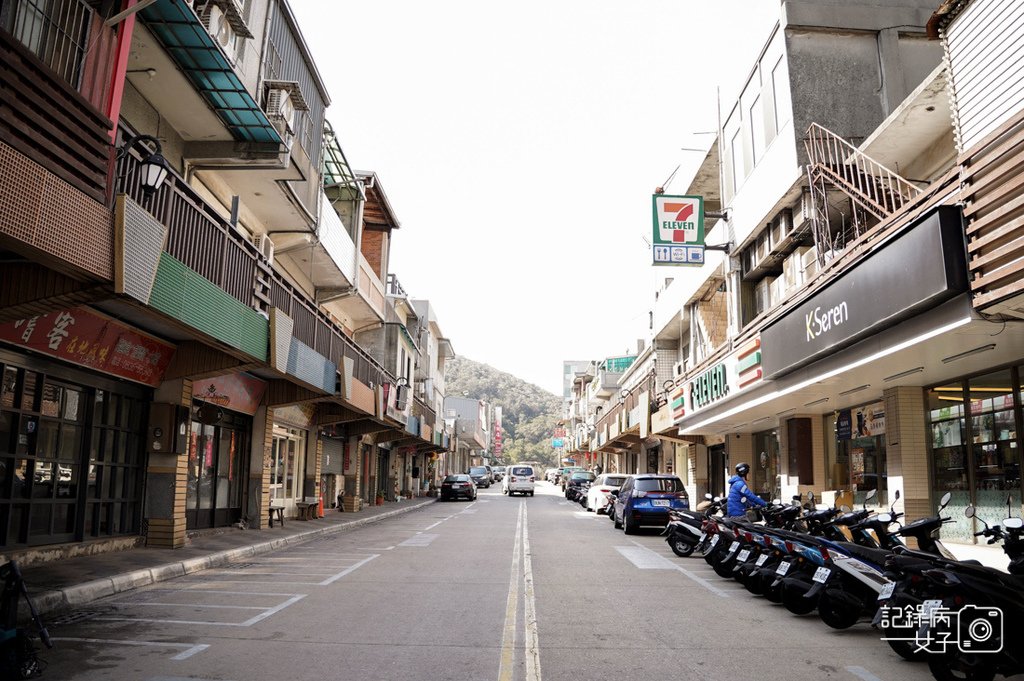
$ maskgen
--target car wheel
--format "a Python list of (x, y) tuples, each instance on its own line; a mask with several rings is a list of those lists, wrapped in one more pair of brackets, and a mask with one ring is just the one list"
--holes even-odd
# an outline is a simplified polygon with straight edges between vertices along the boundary
[(533, 497), (535, 492), (531, 491), (529, 492), (529, 496)]
[(638, 524), (635, 520), (631, 521), (631, 516), (623, 512), (623, 529), (625, 534), (635, 534), (639, 528)]

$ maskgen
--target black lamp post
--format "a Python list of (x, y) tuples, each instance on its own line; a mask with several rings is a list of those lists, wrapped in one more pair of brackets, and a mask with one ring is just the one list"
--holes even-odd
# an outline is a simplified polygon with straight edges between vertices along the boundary
[(148, 200), (165, 181), (169, 172), (169, 164), (162, 155), (162, 147), (158, 139), (149, 135), (138, 135), (130, 138), (118, 149), (117, 160), (122, 159), (132, 148), (141, 143), (148, 143), (153, 146), (152, 150), (144, 146), (140, 147), (142, 155), (140, 163), (137, 170), (139, 182), (144, 194), (144, 198)]

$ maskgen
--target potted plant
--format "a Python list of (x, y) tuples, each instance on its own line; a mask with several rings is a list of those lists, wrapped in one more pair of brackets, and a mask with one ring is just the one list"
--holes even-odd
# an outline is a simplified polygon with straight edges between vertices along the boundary
[(378, 491), (375, 498), (376, 504), (377, 506), (383, 505), (385, 497), (383, 491)]

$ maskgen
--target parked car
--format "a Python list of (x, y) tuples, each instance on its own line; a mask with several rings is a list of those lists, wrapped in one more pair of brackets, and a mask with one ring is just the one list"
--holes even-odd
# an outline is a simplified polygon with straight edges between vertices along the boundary
[(603, 474), (598, 476), (588, 490), (586, 500), (586, 504), (585, 508), (589, 511), (594, 511), (599, 514), (607, 511), (609, 502), (609, 494), (613, 491), (618, 491), (625, 481), (627, 476), (622, 474)]
[(573, 473), (585, 470), (580, 466), (561, 467), (558, 480), (564, 493), (564, 491), (569, 480)]
[(554, 484), (561, 469), (555, 468), (548, 468), (545, 473), (544, 479), (548, 482)]
[(534, 467), (527, 465), (515, 465), (508, 467), (506, 476), (502, 484), (502, 493), (511, 496), (518, 493), (519, 494), (534, 496), (534, 489), (536, 477)]
[(616, 528), (623, 528), (626, 534), (633, 534), (643, 525), (665, 526), (668, 521), (668, 509), (689, 509), (688, 495), (682, 482), (678, 476), (667, 474), (638, 474), (627, 478), (618, 492), (614, 493), (614, 522)]
[(440, 498), (442, 501), (451, 500), (463, 497), (474, 501), (477, 497), (477, 489), (470, 475), (466, 474), (455, 474), (446, 476), (441, 485)]
[(492, 468), (492, 474), (494, 482), (500, 482), (504, 478), (506, 471), (506, 466), (497, 466)]
[(584, 483), (589, 483), (594, 481), (596, 477), (594, 473), (589, 471), (575, 471), (569, 478), (564, 488), (565, 492), (565, 497), (570, 500), (576, 500), (576, 496), (579, 492)]
[(472, 466), (467, 472), (477, 487), (482, 487), (489, 488), (493, 482), (493, 480), (490, 468), (486, 466)]

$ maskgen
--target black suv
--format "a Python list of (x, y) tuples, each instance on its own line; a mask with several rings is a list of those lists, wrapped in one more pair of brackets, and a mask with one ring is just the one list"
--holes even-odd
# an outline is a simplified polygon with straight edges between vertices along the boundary
[(489, 488), (493, 481), (492, 474), (490, 468), (486, 466), (472, 466), (467, 472), (471, 477), (477, 487), (482, 487)]
[(596, 475), (592, 472), (588, 471), (579, 471), (571, 474), (566, 483), (565, 492), (566, 499), (575, 499), (574, 492), (578, 492), (583, 483), (591, 483), (596, 479)]

